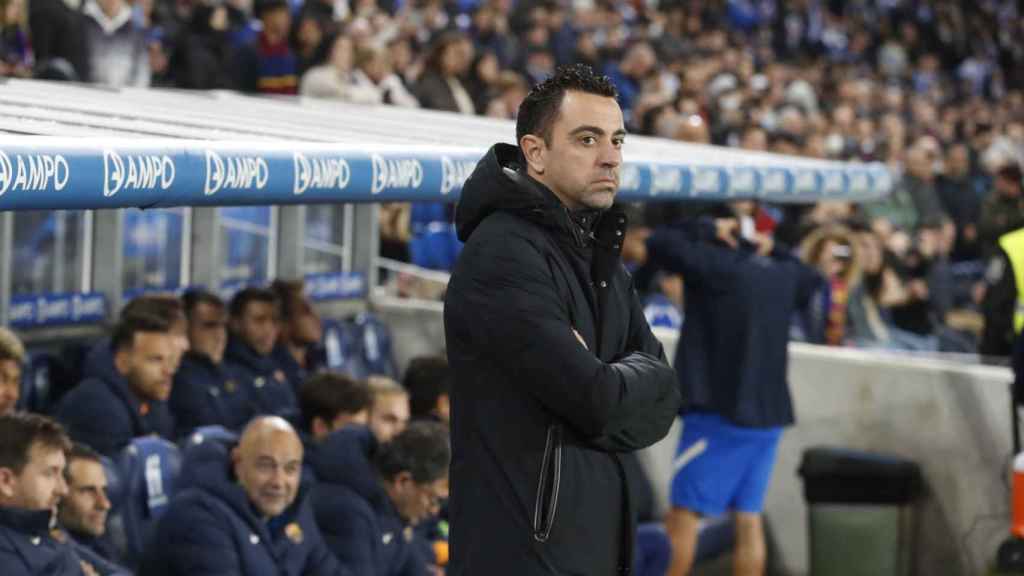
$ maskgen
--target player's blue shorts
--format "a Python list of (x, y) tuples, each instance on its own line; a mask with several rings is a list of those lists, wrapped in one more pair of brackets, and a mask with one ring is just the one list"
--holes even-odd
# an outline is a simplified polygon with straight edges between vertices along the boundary
[(704, 413), (689, 413), (683, 419), (683, 431), (674, 462), (674, 476), (671, 488), (671, 501), (673, 506), (689, 510), (704, 516), (718, 516), (729, 510), (751, 513), (760, 513), (773, 469), (776, 451), (782, 428), (746, 428), (737, 426), (716, 414)]

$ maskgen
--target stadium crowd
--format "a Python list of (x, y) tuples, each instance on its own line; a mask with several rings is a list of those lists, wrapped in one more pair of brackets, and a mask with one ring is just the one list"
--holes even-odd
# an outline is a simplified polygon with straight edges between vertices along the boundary
[[(860, 207), (836, 201), (809, 206), (753, 206), (744, 208), (760, 232), (799, 252), (829, 277), (829, 286), (794, 328), (794, 336), (812, 342), (898, 349), (1009, 354), (1007, 328), (997, 319), (985, 323), (986, 295), (997, 283), (989, 273), (999, 236), (1024, 224), (1020, 163), (1024, 155), (1024, 45), (1018, 39), (1024, 20), (1016, 2), (988, 0), (970, 5), (941, 0), (829, 2), (810, 0), (641, 1), (463, 0), (458, 1), (232, 0), (7, 0), (2, 15), (2, 67), (6, 75), (79, 80), (117, 86), (166, 86), (190, 89), (230, 89), (263, 94), (290, 94), (368, 104), (379, 103), (511, 118), (528, 89), (563, 63), (584, 62), (613, 78), (630, 133), (818, 158), (884, 162), (899, 176), (892, 196)], [(441, 205), (387, 205), (382, 212), (383, 255), (440, 270), (450, 269), (460, 247), (451, 228), (451, 208)], [(638, 275), (639, 288), (651, 297), (651, 319), (673, 327), (681, 321), (681, 278), (646, 270)], [(633, 235), (641, 240), (653, 227), (695, 212), (689, 204), (636, 211)], [(643, 269), (644, 250), (634, 250), (632, 265)]]

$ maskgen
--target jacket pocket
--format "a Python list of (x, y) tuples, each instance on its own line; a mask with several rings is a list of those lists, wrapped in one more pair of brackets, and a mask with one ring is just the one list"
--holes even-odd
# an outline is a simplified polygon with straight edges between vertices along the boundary
[(552, 425), (547, 428), (547, 432), (544, 452), (540, 470), (533, 520), (533, 537), (537, 542), (544, 543), (549, 539), (557, 510), (562, 468), (562, 432), (560, 426)]

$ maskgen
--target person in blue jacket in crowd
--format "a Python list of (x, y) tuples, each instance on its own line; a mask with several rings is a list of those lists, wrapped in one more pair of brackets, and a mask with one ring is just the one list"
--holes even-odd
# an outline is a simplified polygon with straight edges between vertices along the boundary
[(58, 405), (55, 414), (66, 427), (74, 440), (85, 444), (107, 456), (114, 456), (134, 438), (155, 434), (171, 441), (175, 440), (175, 426), (167, 404), (173, 384), (173, 375), (179, 355), (170, 326), (166, 318), (138, 313), (123, 317), (116, 327), (111, 342), (114, 369), (104, 376), (87, 379), (65, 395)]
[(794, 311), (805, 306), (824, 281), (821, 276), (767, 236), (754, 232), (752, 222), (743, 223), (750, 210), (741, 203), (719, 208), (716, 215), (657, 229), (646, 242), (650, 259), (664, 270), (684, 275), (686, 323), (678, 343), (675, 364), (683, 396), (690, 401), (682, 411), (684, 429), (677, 453), (667, 528), (673, 544), (673, 559), (668, 575), (679, 576), (688, 573), (694, 559), (700, 516), (717, 516), (731, 510), (735, 515), (736, 535), (734, 574), (749, 575), (764, 573), (765, 549), (761, 512), (782, 428), (795, 422), (787, 380), (788, 333)]
[(190, 348), (183, 358), (175, 377), (169, 403), (177, 425), (179, 435), (183, 436), (200, 426), (219, 425), (238, 432), (257, 412), (247, 386), (243, 386), (243, 377), (224, 361), (227, 338), (227, 312), (224, 302), (216, 295), (203, 290), (190, 290), (182, 296), (187, 322), (187, 332)]
[[(179, 357), (189, 349), (189, 341), (186, 335), (186, 323), (181, 300), (174, 296), (163, 294), (148, 294), (134, 298), (123, 307), (118, 320), (133, 315), (149, 315), (165, 318), (169, 325)], [(82, 379), (97, 378), (103, 379), (109, 376), (114, 370), (113, 352), (111, 346), (111, 338), (102, 338), (92, 346), (85, 358), (82, 370)]]
[(273, 292), (264, 288), (251, 287), (242, 290), (233, 297), (229, 305), (229, 319), (230, 335), (224, 359), (229, 368), (243, 378), (243, 384), (252, 398), (258, 413), (281, 416), (295, 423), (298, 418), (298, 408), (295, 390), (297, 386), (288, 380), (285, 370), (272, 354), (280, 329), (280, 302)]
[(61, 527), (67, 534), (76, 550), (84, 559), (99, 559), (113, 567), (118, 560), (117, 553), (112, 544), (105, 538), (107, 518), (112, 506), (107, 490), (108, 480), (100, 455), (84, 444), (76, 443), (66, 454), (66, 468), (64, 473), (68, 494), (62, 498), (58, 510), (58, 520)]
[(447, 497), (450, 451), (447, 429), (437, 422), (420, 421), (412, 423), (401, 433), (375, 450), (375, 440), (368, 429), (360, 427), (345, 428), (334, 433), (318, 447), (314, 466), (320, 482), (313, 490), (313, 501), (317, 520), (332, 551), (359, 575), (408, 576), (427, 574), (431, 562), (414, 541), (414, 527), (418, 522), (437, 513), (440, 501)]
[(50, 530), (53, 512), (67, 492), (67, 486), (64, 480), (65, 452), (70, 449), (70, 441), (62, 427), (48, 417), (27, 413), (13, 413), (0, 416), (0, 570), (6, 576), (94, 576), (100, 573), (95, 566), (84, 561), (60, 532)]
[(306, 379), (324, 365), (326, 358), (320, 345), (323, 335), (323, 329), (321, 319), (309, 298), (305, 294), (304, 282), (300, 280), (287, 280), (279, 279), (272, 282), (271, 289), (276, 295), (280, 303), (281, 317), (281, 325), (272, 355), (284, 371), (287, 378), (297, 390)]
[(139, 573), (149, 576), (217, 576), (221, 575), (274, 576), (360, 576), (341, 565), (326, 547), (314, 518), (308, 497), (308, 489), (300, 484), (303, 449), (297, 433), (287, 421), (277, 416), (261, 416), (249, 423), (236, 446), (229, 451), (224, 444), (212, 442), (201, 445), (206, 450), (192, 461), (194, 483), (178, 494), (158, 523), (154, 537), (144, 557)]

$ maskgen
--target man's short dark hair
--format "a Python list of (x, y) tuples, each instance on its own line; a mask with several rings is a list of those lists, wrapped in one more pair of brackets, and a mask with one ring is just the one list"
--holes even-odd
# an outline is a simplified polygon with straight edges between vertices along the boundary
[(66, 456), (65, 478), (69, 483), (71, 480), (71, 463), (77, 460), (81, 460), (98, 463), (102, 465), (102, 460), (100, 454), (88, 446), (78, 442), (72, 444), (70, 449), (66, 451)]
[(410, 424), (405, 430), (390, 441), (379, 448), (375, 460), (377, 471), (384, 480), (390, 481), (402, 472), (409, 472), (416, 483), (425, 484), (438, 480), (447, 473), (451, 455), (448, 432), (445, 426), (436, 422), (418, 421)]
[(441, 396), (450, 394), (450, 387), (451, 373), (447, 360), (444, 356), (420, 356), (412, 359), (407, 368), (402, 382), (410, 397), (410, 413), (413, 418), (429, 416), (437, 405), (437, 401)]
[(1016, 162), (1009, 162), (999, 168), (996, 173), (998, 177), (1018, 184), (1022, 184), (1022, 178), (1024, 178), (1020, 165)]
[(616, 87), (607, 76), (595, 74), (590, 66), (583, 64), (576, 64), (557, 68), (554, 75), (534, 87), (520, 105), (517, 116), (516, 133), (517, 145), (527, 133), (541, 136), (550, 146), (552, 128), (559, 114), (562, 102), (567, 91), (575, 91), (613, 98), (618, 98)]
[(133, 314), (122, 317), (115, 327), (111, 341), (111, 350), (116, 352), (122, 349), (130, 348), (134, 345), (135, 335), (139, 333), (170, 333), (171, 323), (167, 318), (152, 314)]
[(37, 444), (56, 450), (67, 452), (71, 447), (71, 443), (63, 427), (57, 421), (45, 416), (24, 412), (18, 412), (0, 416), (0, 467), (9, 468), (16, 474), (20, 474), (29, 460), (32, 445)]
[(297, 280), (275, 279), (271, 284), (270, 289), (277, 297), (280, 307), (282, 318), (288, 319), (295, 315), (296, 309), (295, 299), (304, 297), (305, 293), (304, 280)]
[(130, 316), (145, 315), (165, 318), (170, 325), (184, 317), (183, 302), (176, 296), (164, 294), (151, 294), (137, 297), (128, 302), (122, 310), (119, 318), (123, 319)]
[(224, 309), (225, 305), (224, 301), (214, 293), (200, 289), (190, 289), (183, 294), (181, 299), (186, 317), (191, 317), (195, 312), (200, 304), (206, 304), (218, 309)]
[(321, 372), (307, 379), (301, 386), (299, 392), (300, 405), (304, 426), (309, 430), (315, 417), (329, 423), (342, 414), (355, 414), (371, 407), (372, 397), (369, 387), (365, 382), (355, 380), (345, 375), (331, 372)]
[(266, 288), (254, 287), (249, 287), (240, 291), (231, 299), (229, 307), (229, 315), (233, 318), (241, 318), (251, 302), (260, 302), (267, 303), (279, 308), (280, 304), (278, 298), (274, 292)]

